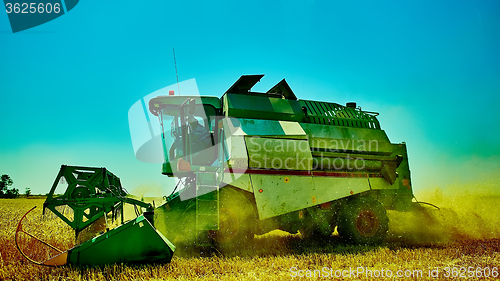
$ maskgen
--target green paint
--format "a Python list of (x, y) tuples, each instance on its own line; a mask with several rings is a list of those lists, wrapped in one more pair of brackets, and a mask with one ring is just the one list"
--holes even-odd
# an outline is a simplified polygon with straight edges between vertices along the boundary
[(78, 265), (96, 265), (118, 263), (145, 263), (158, 262), (167, 263), (171, 260), (175, 247), (172, 243), (153, 227), (149, 221), (143, 216), (139, 216), (134, 220), (128, 222), (88, 241), (68, 251), (68, 263)]
[[(343, 210), (349, 210), (353, 198), (368, 198), (373, 201), (379, 201), (385, 209), (407, 210), (411, 204), (412, 193), (408, 161), (405, 144), (392, 144), (376, 118), (378, 113), (362, 111), (353, 104), (344, 106), (335, 103), (298, 100), (289, 87), (283, 81), (266, 93), (256, 93), (249, 90), (263, 75), (241, 77), (220, 99), (221, 106), (216, 107), (216, 98), (191, 100), (191, 97), (160, 97), (150, 100), (150, 109), (153, 114), (162, 114), (173, 117), (176, 132), (175, 147), (165, 147), (165, 151), (180, 151), (167, 156), (171, 164), (181, 160), (191, 163), (190, 171), (172, 171), (173, 175), (191, 182), (178, 196), (167, 199), (168, 211), (162, 210), (165, 228), (170, 225), (169, 218), (175, 217), (194, 205), (196, 212), (196, 231), (219, 230), (219, 203), (218, 195), (219, 189), (234, 189), (245, 195), (259, 218), (257, 222), (261, 229), (266, 229), (266, 222), (273, 221), (275, 227), (289, 231), (317, 229), (326, 234), (336, 222)], [(209, 127), (212, 141), (212, 148), (203, 148), (204, 165), (197, 162), (201, 154), (198, 131), (199, 125)], [(193, 123), (194, 118), (201, 116), (201, 110), (221, 115), (217, 117), (210, 114), (202, 117), (204, 123)], [(189, 200), (194, 203), (182, 203), (182, 197)]]

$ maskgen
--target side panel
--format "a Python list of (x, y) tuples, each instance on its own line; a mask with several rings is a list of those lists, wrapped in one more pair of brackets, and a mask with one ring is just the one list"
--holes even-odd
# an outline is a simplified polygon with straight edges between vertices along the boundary
[(315, 176), (313, 179), (315, 188), (317, 195), (318, 203), (323, 203), (338, 199), (360, 193), (371, 189), (367, 178), (341, 178), (329, 177)]
[(246, 170), (248, 167), (248, 157), (246, 149), (244, 136), (238, 135), (232, 135), (226, 138), (226, 143), (227, 151), (228, 155), (226, 156), (229, 160), (228, 164), (230, 168), (237, 169), (242, 169)]
[(307, 140), (282, 139), (272, 138), (252, 137), (246, 136), (246, 144), (249, 157), (249, 167), (253, 168), (262, 169), (296, 170), (310, 171), (312, 167), (312, 158), (310, 149)]
[(411, 177), (407, 152), (406, 143), (401, 143), (399, 144), (393, 144), (394, 153), (398, 154), (403, 156), (403, 160), (397, 169), (398, 177), (395, 183), (394, 182), (395, 187), (398, 187), (397, 196), (395, 197), (393, 206), (396, 210), (405, 211), (410, 210), (412, 202), (413, 194), (411, 181)]
[(396, 184), (391, 185), (388, 181), (383, 178), (371, 178), (369, 179), (372, 190), (373, 189), (398, 189), (399, 187), (399, 182), (394, 183)]
[(390, 155), (392, 152), (392, 145), (383, 130), (370, 129), (364, 128), (357, 128), (337, 126), (333, 126), (316, 124), (300, 123), (300, 124), (308, 136), (311, 147), (333, 152), (348, 151), (362, 151), (380, 154), (381, 155)]
[(272, 97), (268, 95), (262, 95), (236, 94), (228, 93), (223, 96), (224, 111), (226, 116), (229, 116), (239, 118), (255, 118), (271, 120), (277, 120), (301, 122), (303, 121), (304, 117), (300, 104), (295, 100), (284, 99)]
[(317, 203), (316, 193), (312, 176), (299, 176), (277, 175), (270, 175), (252, 174), (250, 176), (253, 186), (256, 203), (260, 220), (280, 215), (313, 206)]
[(251, 184), (250, 176), (249, 174), (237, 173), (225, 172), (224, 175), (224, 181), (222, 181), (226, 184), (229, 184), (233, 186), (249, 192), (253, 193), (252, 182)]

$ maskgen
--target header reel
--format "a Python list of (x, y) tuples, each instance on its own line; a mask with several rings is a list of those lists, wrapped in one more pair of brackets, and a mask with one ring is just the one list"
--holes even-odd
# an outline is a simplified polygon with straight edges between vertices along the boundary
[[(62, 165), (58, 175), (44, 203), (44, 214), (46, 207), (74, 229), (77, 235), (81, 231), (111, 211), (115, 219), (119, 213), (123, 214), (123, 204), (126, 203), (145, 208), (147, 212), (153, 212), (153, 206), (144, 202), (127, 197), (127, 192), (121, 185), (119, 178), (105, 168), (101, 168), (70, 166)], [(59, 183), (67, 182), (67, 188), (63, 194), (56, 194), (56, 189)], [(69, 208), (69, 212), (64, 209)]]

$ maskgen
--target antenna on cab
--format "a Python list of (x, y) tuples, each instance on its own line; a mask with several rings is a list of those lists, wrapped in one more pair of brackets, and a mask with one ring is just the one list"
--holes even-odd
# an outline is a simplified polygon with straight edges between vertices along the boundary
[(176, 63), (175, 53), (175, 49), (173, 46), (173, 51), (174, 63), (176, 74), (177, 83), (178, 87), (178, 92), (180, 96), (180, 89), (178, 75)]

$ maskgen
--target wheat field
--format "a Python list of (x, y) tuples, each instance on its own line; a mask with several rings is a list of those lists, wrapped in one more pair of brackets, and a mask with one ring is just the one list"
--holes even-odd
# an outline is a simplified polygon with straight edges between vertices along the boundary
[[(43, 199), (0, 199), (0, 280), (238, 280), (343, 279), (350, 280), (389, 279), (411, 280), (415, 279), (482, 279), (486, 277), (498, 279), (498, 269), (500, 265), (500, 232), (496, 222), (500, 216), (498, 205), (500, 197), (478, 197), (474, 200), (468, 197), (446, 203), (450, 208), (418, 215), (389, 213), (391, 224), (387, 241), (379, 246), (364, 246), (344, 245), (336, 235), (325, 240), (319, 241), (301, 239), (298, 234), (293, 235), (279, 231), (256, 237), (254, 243), (246, 250), (229, 254), (211, 253), (202, 257), (176, 254), (170, 264), (123, 265), (119, 264), (97, 267), (82, 267), (68, 266), (53, 268), (35, 265), (22, 257), (16, 248), (14, 241), (16, 226), (22, 215), (34, 206), (38, 207), (28, 215), (22, 228), (63, 251), (74, 245), (74, 232), (59, 219), (41, 220)], [(55, 252), (31, 239), (24, 238), (19, 242), (32, 258), (42, 260)]]

